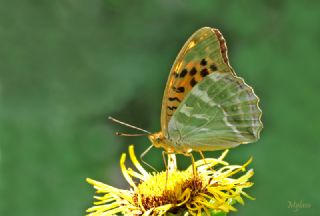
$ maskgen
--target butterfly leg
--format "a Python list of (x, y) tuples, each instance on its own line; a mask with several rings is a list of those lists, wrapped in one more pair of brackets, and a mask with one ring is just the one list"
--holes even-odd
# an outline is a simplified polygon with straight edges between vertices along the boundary
[(211, 164), (207, 162), (204, 155), (202, 151), (199, 151), (199, 153), (201, 156), (206, 166), (207, 164), (208, 166), (208, 167), (212, 172), (213, 170), (211, 166), (208, 165)]
[[(204, 155), (202, 151), (199, 151), (199, 153), (201, 156), (206, 166), (207, 164), (208, 166), (208, 167), (213, 173), (214, 171), (210, 165), (209, 167), (209, 164), (206, 160)], [(208, 182), (208, 185), (211, 184), (212, 178), (211, 176)]]
[(166, 156), (164, 156), (168, 153), (166, 151), (162, 151), (162, 155), (164, 164), (166, 168), (167, 171), (168, 168), (166, 160)]
[(143, 158), (150, 150), (153, 146), (152, 144), (151, 146), (146, 149), (140, 156), (140, 159), (143, 163), (156, 172), (158, 172), (155, 168), (143, 160)]
[(191, 158), (192, 165), (193, 175), (196, 176), (197, 175), (197, 171), (195, 165), (195, 161), (192, 153), (190, 152), (186, 154), (185, 155)]
[[(195, 161), (192, 153), (190, 152), (188, 153), (185, 154), (185, 155), (191, 158), (192, 164), (193, 178), (196, 179), (197, 175), (197, 170), (195, 165)], [(195, 181), (193, 181), (194, 187), (195, 188), (196, 188)]]
[[(169, 172), (173, 172), (177, 169), (176, 162), (176, 157), (174, 153), (169, 153), (165, 151), (162, 151), (163, 161), (166, 168), (166, 176), (165, 191), (166, 189), (168, 178)], [(168, 164), (166, 161), (166, 157), (165, 155), (169, 156), (168, 157)]]
[(168, 176), (168, 167), (166, 162), (166, 158), (165, 154), (168, 153), (166, 151), (162, 151), (162, 155), (164, 164), (166, 168), (166, 173), (165, 188), (165, 192), (167, 190), (167, 186)]

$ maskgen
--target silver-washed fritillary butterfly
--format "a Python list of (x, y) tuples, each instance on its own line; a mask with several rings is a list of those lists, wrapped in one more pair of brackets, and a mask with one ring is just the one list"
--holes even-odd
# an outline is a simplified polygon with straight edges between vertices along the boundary
[(190, 37), (181, 50), (176, 59), (170, 72), (166, 86), (162, 103), (161, 118), (161, 131), (156, 133), (150, 134), (149, 137), (154, 147), (162, 147), (169, 153), (178, 153), (187, 154), (193, 151), (211, 151), (224, 149), (234, 147), (239, 145), (256, 141), (259, 137), (262, 127), (261, 117), (262, 113), (258, 105), (259, 99), (255, 94), (252, 88), (244, 82), (244, 80), (236, 75), (229, 63), (227, 53), (227, 49), (225, 41), (219, 30), (208, 27), (203, 27), (197, 31)]

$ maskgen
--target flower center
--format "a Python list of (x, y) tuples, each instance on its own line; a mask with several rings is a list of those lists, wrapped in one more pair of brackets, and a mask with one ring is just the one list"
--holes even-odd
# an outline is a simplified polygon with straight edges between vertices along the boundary
[(207, 193), (203, 181), (203, 179), (199, 176), (190, 175), (190, 173), (185, 171), (177, 171), (169, 174), (166, 180), (166, 172), (162, 172), (154, 174), (151, 178), (143, 182), (138, 185), (138, 189), (133, 196), (133, 200), (136, 206), (141, 206), (146, 210), (160, 206), (168, 204), (177, 205), (186, 201), (192, 200), (199, 193)]

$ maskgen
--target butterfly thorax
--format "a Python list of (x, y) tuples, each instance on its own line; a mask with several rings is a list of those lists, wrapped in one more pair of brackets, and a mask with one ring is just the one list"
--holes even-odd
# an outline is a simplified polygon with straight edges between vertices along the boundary
[[(174, 142), (174, 141), (168, 138), (164, 135), (162, 131), (159, 132), (155, 133), (154, 133), (148, 136), (149, 139), (152, 143), (152, 145), (158, 148), (164, 148), (167, 153), (168, 153), (187, 154), (191, 152), (191, 149), (186, 147), (182, 145), (180, 145), (181, 143)], [(182, 148), (179, 148), (180, 147)]]
[(165, 151), (169, 152), (173, 152), (173, 150), (170, 146), (168, 141), (169, 141), (163, 134), (161, 130), (160, 132), (154, 133), (148, 136), (149, 139), (152, 143), (152, 145), (158, 148), (164, 148), (165, 150)]

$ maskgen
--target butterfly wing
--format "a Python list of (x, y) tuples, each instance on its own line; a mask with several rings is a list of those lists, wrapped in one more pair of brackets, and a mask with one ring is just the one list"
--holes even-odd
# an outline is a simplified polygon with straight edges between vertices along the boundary
[(182, 149), (186, 150), (190, 149), (198, 151), (216, 150), (234, 147), (240, 144), (252, 142), (258, 139), (262, 126), (261, 117), (262, 113), (258, 105), (259, 99), (254, 93), (253, 89), (245, 83), (243, 79), (236, 76), (230, 73), (224, 73), (216, 72), (209, 75), (193, 88), (186, 97), (169, 121), (168, 130), (168, 135), (172, 142), (176, 150)]
[(216, 71), (220, 71), (220, 73), (227, 73), (232, 74), (234, 73), (228, 61), (226, 44), (222, 34), (216, 29), (205, 27), (195, 32), (188, 40), (183, 47), (177, 57), (170, 72), (166, 86), (162, 103), (161, 118), (161, 124), (162, 132), (167, 136), (168, 122), (175, 112), (179, 105), (194, 86), (202, 80), (206, 76)]

